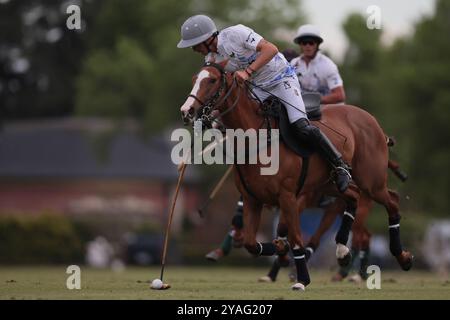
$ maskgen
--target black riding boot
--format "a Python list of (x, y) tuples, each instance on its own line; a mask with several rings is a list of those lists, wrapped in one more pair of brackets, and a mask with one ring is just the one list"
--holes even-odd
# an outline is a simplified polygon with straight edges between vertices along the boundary
[(327, 137), (321, 132), (319, 128), (310, 124), (308, 119), (302, 118), (291, 124), (291, 125), (297, 136), (303, 141), (310, 144), (317, 149), (317, 150), (333, 167), (335, 171), (335, 181), (338, 189), (342, 194), (348, 187), (349, 183), (352, 178), (349, 171), (350, 169), (348, 165), (343, 161), (342, 156)]

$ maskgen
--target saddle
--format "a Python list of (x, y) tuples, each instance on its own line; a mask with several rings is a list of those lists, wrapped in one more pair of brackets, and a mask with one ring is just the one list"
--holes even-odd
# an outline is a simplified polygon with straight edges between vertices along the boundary
[[(286, 109), (278, 98), (270, 95), (263, 103), (265, 114), (273, 118), (277, 121), (282, 141), (292, 150), (298, 155), (304, 158), (308, 157), (315, 152), (314, 147), (305, 143), (301, 144), (298, 139), (292, 131)], [(320, 100), (320, 94), (316, 93), (303, 93), (302, 96), (305, 106), (307, 114), (309, 120), (316, 121), (321, 119)]]
[(301, 94), (304, 102), (307, 114), (309, 120), (313, 121), (317, 121), (321, 119), (322, 115), (321, 112), (320, 95), (319, 93), (311, 92), (305, 92)]

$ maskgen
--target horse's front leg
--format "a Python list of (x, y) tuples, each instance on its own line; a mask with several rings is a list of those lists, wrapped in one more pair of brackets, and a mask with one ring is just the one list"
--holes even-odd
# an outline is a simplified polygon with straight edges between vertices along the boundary
[(280, 194), (280, 200), (279, 198), (281, 212), (285, 220), (288, 227), (288, 239), (295, 263), (297, 274), (297, 282), (292, 287), (293, 290), (300, 290), (304, 291), (306, 286), (310, 283), (310, 279), (306, 263), (306, 251), (303, 245), (299, 223), (299, 209), (305, 209), (301, 201), (298, 206), (294, 193), (286, 191)]
[(289, 252), (290, 247), (289, 246), (287, 235), (288, 235), (288, 224), (286, 220), (285, 219), (285, 215), (281, 213), (280, 212), (279, 222), (277, 228), (277, 238), (272, 242), (275, 244), (276, 248), (276, 253), (278, 254), (281, 266), (288, 266), (289, 262), (289, 257), (287, 256)]
[(261, 217), (262, 205), (261, 203), (249, 196), (243, 198), (244, 205), (243, 208), (244, 230), (244, 245), (249, 253), (255, 256), (271, 256), (275, 254), (275, 245), (272, 243), (260, 243), (256, 241), (256, 236), (259, 226)]
[(280, 214), (277, 229), (277, 238), (273, 240), (273, 242), (276, 248), (276, 252), (278, 256), (273, 262), (271, 268), (266, 276), (259, 278), (259, 282), (272, 282), (276, 281), (280, 268), (289, 266), (290, 260), (288, 253), (289, 253), (289, 243), (287, 242), (287, 238), (288, 228), (287, 224), (284, 220), (284, 215)]

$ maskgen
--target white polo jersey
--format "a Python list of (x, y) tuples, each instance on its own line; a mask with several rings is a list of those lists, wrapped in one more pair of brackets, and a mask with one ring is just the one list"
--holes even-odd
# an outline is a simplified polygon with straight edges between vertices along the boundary
[(309, 62), (308, 67), (301, 56), (296, 58), (291, 61), (291, 65), (295, 68), (297, 76), (299, 80), (302, 92), (318, 92), (323, 96), (329, 94), (333, 89), (343, 85), (343, 82), (336, 65), (331, 59), (319, 52), (317, 52), (315, 58)]
[[(217, 48), (218, 54), (209, 54), (205, 60), (210, 62), (212, 55), (217, 63), (224, 59), (230, 59), (225, 69), (228, 71), (233, 72), (247, 68), (252, 63), (253, 63), (261, 53), (256, 51), (256, 46), (264, 38), (251, 29), (241, 24), (232, 26), (220, 31), (218, 38)], [(270, 87), (279, 83), (287, 76), (291, 76), (295, 75), (295, 70), (289, 63), (281, 53), (277, 53), (267, 64), (262, 67), (249, 79), (252, 83), (262, 87)]]

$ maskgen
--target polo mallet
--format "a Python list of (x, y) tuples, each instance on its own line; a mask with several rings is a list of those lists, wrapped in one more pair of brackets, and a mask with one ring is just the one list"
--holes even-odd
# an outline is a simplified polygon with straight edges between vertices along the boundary
[(202, 207), (198, 209), (198, 214), (199, 212), (200, 217), (204, 218), (204, 211), (209, 204), (211, 200), (213, 200), (216, 195), (221, 188), (228, 177), (232, 171), (233, 167), (234, 166), (229, 166), (229, 167), (225, 173), (221, 178), (205, 202), (202, 206)]
[(164, 271), (168, 244), (168, 239), (171, 225), (174, 211), (179, 191), (183, 178), (186, 167), (186, 163), (184, 160), (178, 169), (180, 173), (179, 174), (178, 180), (174, 197), (172, 203), (171, 209), (166, 230), (162, 256), (161, 269), (160, 279), (155, 279), (152, 283), (151, 288), (157, 290), (165, 290), (170, 288), (171, 286), (162, 282), (163, 280)]

